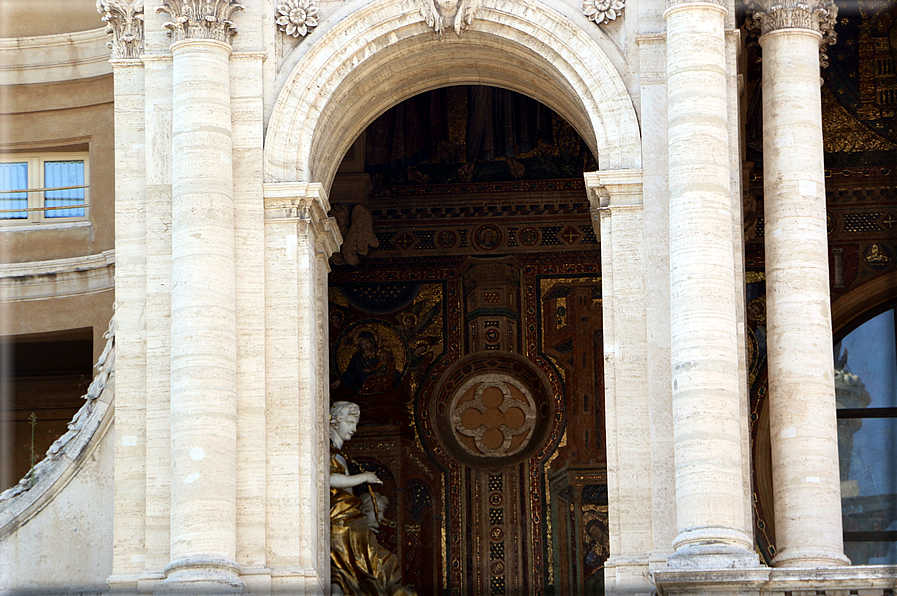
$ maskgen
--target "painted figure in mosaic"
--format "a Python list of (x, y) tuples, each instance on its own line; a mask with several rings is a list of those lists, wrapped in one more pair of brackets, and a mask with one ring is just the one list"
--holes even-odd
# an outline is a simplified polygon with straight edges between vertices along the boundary
[(360, 332), (357, 339), (358, 349), (350, 361), (345, 373), (341, 376), (341, 381), (350, 389), (364, 395), (387, 392), (393, 389), (401, 378), (397, 373), (393, 353), (389, 348), (380, 348), (376, 338), (372, 332), (366, 330)]
[(608, 530), (603, 520), (593, 519), (586, 525), (585, 555), (584, 592), (590, 596), (599, 596), (604, 594), (604, 566), (609, 554), (607, 547), (608, 541)]
[[(352, 402), (338, 401), (332, 405), (330, 419), (331, 452), (330, 469), (331, 505), (331, 594), (350, 596), (416, 596), (416, 592), (401, 585), (401, 570), (397, 557), (379, 545), (366, 516), (362, 511), (362, 501), (352, 492), (353, 488), (362, 484), (383, 484), (374, 472), (350, 473), (348, 460), (341, 450), (343, 446), (355, 433), (360, 416), (360, 407)], [(373, 518), (380, 519), (376, 511)]]

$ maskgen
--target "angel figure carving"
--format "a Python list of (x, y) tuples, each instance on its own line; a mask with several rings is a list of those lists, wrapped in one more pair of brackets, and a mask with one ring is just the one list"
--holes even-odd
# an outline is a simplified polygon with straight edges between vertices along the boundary
[(452, 28), (458, 36), (472, 23), (477, 11), (482, 4), (482, 0), (419, 0), (421, 6), (420, 11), (426, 23), (441, 37), (446, 29)]

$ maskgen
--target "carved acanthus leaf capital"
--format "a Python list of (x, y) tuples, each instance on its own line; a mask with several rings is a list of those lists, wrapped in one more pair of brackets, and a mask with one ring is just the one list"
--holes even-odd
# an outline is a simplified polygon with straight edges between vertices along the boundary
[(113, 59), (132, 59), (139, 58), (143, 51), (144, 31), (143, 13), (144, 9), (143, 0), (97, 0), (96, 7), (106, 25), (106, 33), (113, 36), (113, 40), (106, 44), (113, 51)]
[(237, 0), (163, 0), (163, 6), (156, 8), (157, 12), (164, 12), (169, 14), (172, 20), (165, 23), (164, 27), (170, 31), (173, 41), (179, 41), (187, 39), (208, 39), (225, 42), (229, 42), (231, 37), (237, 33), (234, 23), (230, 20), (233, 13), (245, 9)]
[(838, 10), (833, 0), (746, 0), (746, 4), (752, 15), (755, 26), (759, 27), (761, 34), (782, 29), (799, 28), (814, 30), (821, 33), (825, 39), (829, 39), (828, 44), (834, 43), (835, 37), (834, 28)]
[(416, 0), (420, 6), (420, 13), (429, 27), (433, 29), (440, 38), (446, 30), (450, 28), (458, 35), (472, 23), (483, 0)]

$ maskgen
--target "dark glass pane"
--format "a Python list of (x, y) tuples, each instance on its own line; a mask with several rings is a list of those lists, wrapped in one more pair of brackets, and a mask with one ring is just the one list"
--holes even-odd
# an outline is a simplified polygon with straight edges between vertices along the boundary
[(883, 542), (875, 542), (869, 541), (863, 542), (845, 541), (844, 545), (845, 553), (853, 565), (882, 564), (892, 565), (897, 564), (897, 541)]
[[(28, 188), (28, 167), (26, 162), (18, 162), (16, 163), (0, 163), (0, 190), (16, 190)], [(28, 193), (0, 193), (0, 211), (28, 208)], [(27, 219), (26, 211), (0, 213), (0, 219)]]
[[(46, 188), (84, 185), (84, 161), (51, 161), (45, 162), (45, 184)], [(54, 191), (46, 191), (45, 196), (45, 207), (54, 207), (84, 204), (85, 188)], [(45, 217), (49, 218), (70, 217), (83, 217), (86, 209), (80, 208), (49, 210), (45, 212)]]
[(897, 418), (860, 419), (841, 419), (838, 424), (843, 528), (844, 532), (868, 532), (897, 531), (897, 467), (894, 462), (897, 451)]
[(895, 343), (894, 308), (871, 319), (850, 333), (835, 346), (835, 372), (838, 408), (856, 408), (897, 407), (897, 351)]

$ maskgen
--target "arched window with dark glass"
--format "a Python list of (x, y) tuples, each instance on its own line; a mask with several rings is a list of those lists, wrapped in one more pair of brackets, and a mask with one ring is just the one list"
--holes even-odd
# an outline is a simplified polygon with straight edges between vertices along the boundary
[(838, 432), (842, 509), (845, 553), (854, 565), (871, 564), (897, 564), (897, 340), (897, 319), (893, 303), (889, 308), (849, 328), (835, 344), (835, 383), (838, 414)]

